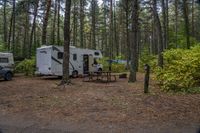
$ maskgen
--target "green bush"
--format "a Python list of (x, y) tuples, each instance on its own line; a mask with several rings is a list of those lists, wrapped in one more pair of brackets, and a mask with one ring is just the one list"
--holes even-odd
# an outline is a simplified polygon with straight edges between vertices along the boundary
[(18, 64), (15, 69), (17, 71), (15, 72), (22, 73), (23, 73), (27, 76), (29, 76), (34, 75), (36, 63), (35, 65), (35, 61), (36, 62), (35, 58), (31, 58), (33, 59), (26, 59)]
[(125, 65), (123, 64), (112, 64), (112, 72), (117, 73), (122, 73), (127, 71)]
[(195, 46), (189, 50), (177, 49), (173, 50), (169, 50), (165, 52), (164, 53), (164, 63), (165, 65), (163, 69), (158, 68), (156, 71), (156, 76), (157, 80), (161, 83), (162, 89), (166, 91), (174, 91), (176, 92), (181, 91), (186, 92), (190, 92), (190, 89), (195, 87), (198, 86), (200, 79), (200, 46)]

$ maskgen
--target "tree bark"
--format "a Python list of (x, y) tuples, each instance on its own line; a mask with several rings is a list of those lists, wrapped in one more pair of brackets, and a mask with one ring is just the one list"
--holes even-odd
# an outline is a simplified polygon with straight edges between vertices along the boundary
[(169, 0), (166, 0), (166, 44), (164, 45), (166, 45), (165, 49), (168, 49), (169, 41)]
[(76, 46), (77, 46), (77, 10), (76, 3), (74, 0), (74, 4), (73, 2), (74, 5), (73, 10), (73, 45)]
[(84, 14), (85, 0), (80, 0), (80, 47), (82, 48), (86, 47), (84, 45)]
[(47, 1), (46, 7), (46, 11), (43, 22), (42, 33), (42, 45), (47, 45), (47, 29), (49, 16), (50, 12), (51, 4), (51, 0), (47, 0), (46, 3)]
[(29, 4), (30, 3), (26, 2), (26, 6), (25, 9), (26, 7), (26, 12), (25, 17), (26, 15), (25, 21), (26, 19), (24, 27), (24, 34), (23, 49), (23, 57), (25, 57), (26, 58), (28, 53), (26, 52), (29, 51), (30, 51), (30, 47), (29, 47), (26, 45), (30, 42), (28, 42), (29, 36), (28, 38), (29, 30)]
[(166, 21), (167, 23), (166, 12), (166, 5), (165, 0), (163, 0), (161, 1), (162, 5), (162, 10), (163, 24), (163, 43), (164, 45), (163, 46), (165, 50), (167, 46), (166, 45), (166, 41), (167, 29), (167, 25)]
[(126, 40), (127, 52), (127, 56), (126, 54), (127, 58), (126, 56), (127, 60), (127, 66), (129, 70), (130, 55), (130, 46), (129, 31), (129, 0), (125, 0), (125, 17), (126, 15), (125, 19), (126, 18), (125, 22), (126, 28)]
[(53, 24), (52, 28), (52, 32), (51, 37), (52, 35), (51, 40), (52, 38), (51, 44), (54, 45), (55, 45), (55, 41), (56, 35), (55, 33), (56, 29), (56, 25), (57, 11), (57, 1), (55, 1), (54, 10)]
[[(110, 61), (113, 57), (113, 0), (110, 0), (110, 22), (109, 37), (109, 42), (110, 44), (109, 49), (109, 53)], [(111, 70), (111, 63), (110, 65), (110, 72)]]
[(58, 7), (57, 14), (58, 12), (57, 17), (57, 45), (60, 45), (60, 11), (61, 5), (60, 4), (60, 0), (57, 0)]
[(34, 15), (33, 22), (31, 30), (30, 38), (29, 51), (29, 56), (27, 57), (31, 58), (32, 54), (32, 47), (34, 34), (36, 27), (36, 20), (38, 12), (39, 0), (35, 0), (37, 1), (34, 3)]
[(157, 9), (157, 0), (153, 0), (153, 12), (155, 20), (156, 28), (157, 28), (158, 36), (160, 41), (158, 47), (158, 66), (162, 68), (163, 68), (163, 52), (162, 54), (163, 50), (163, 42), (162, 29), (160, 20)]
[(178, 0), (175, 0), (175, 36), (176, 40), (175, 38), (176, 48), (178, 48)]
[(96, 49), (96, 1), (94, 0), (92, 0), (91, 7), (92, 5), (92, 48), (95, 49)]
[(7, 46), (7, 40), (8, 42), (7, 37), (7, 31), (8, 33), (7, 29), (8, 31), (7, 26), (7, 19), (6, 10), (7, 4), (7, 0), (4, 0), (4, 6), (3, 10), (4, 22), (4, 37), (5, 49)]
[(13, 18), (13, 12), (12, 12), (10, 20), (9, 32), (8, 39), (8, 47), (7, 48), (9, 52), (11, 49), (11, 42), (12, 32)]
[(108, 43), (107, 32), (107, 13), (106, 4), (105, 0), (104, 0), (104, 4), (103, 2), (104, 8), (104, 12), (103, 10), (104, 14), (104, 18), (102, 19), (104, 19), (103, 23), (104, 23), (103, 38), (103, 45), (104, 43), (103, 49), (105, 52), (105, 56), (109, 56), (109, 51), (106, 49), (108, 49), (108, 45), (107, 41)]
[(131, 60), (130, 73), (129, 82), (134, 82), (138, 79), (136, 79), (137, 67), (137, 57), (138, 57), (137, 53), (138, 53), (137, 51), (138, 47), (137, 49), (138, 39), (138, 30), (139, 26), (138, 28), (139, 21), (138, 23), (139, 17), (139, 5), (138, 0), (132, 0), (132, 32), (131, 39), (132, 37), (131, 45), (130, 50), (131, 48)]
[(194, 38), (195, 36), (194, 23), (194, 0), (192, 0), (192, 12), (191, 10), (192, 14), (191, 27), (191, 34)]
[(189, 24), (188, 11), (188, 5), (187, 0), (183, 0), (183, 13), (184, 17), (185, 27), (186, 41), (186, 45), (187, 49), (190, 49), (190, 31), (189, 26), (190, 28)]
[(13, 19), (12, 18), (13, 22), (12, 27), (13, 25), (12, 30), (12, 51), (15, 55), (15, 33), (16, 19), (16, 0), (13, 0), (13, 17), (12, 15)]
[(67, 82), (67, 85), (70, 81), (69, 76), (69, 65), (70, 49), (70, 18), (71, 4), (71, 0), (66, 0), (65, 3), (65, 11), (64, 26), (64, 48), (63, 63), (63, 75), (62, 84), (66, 84)]

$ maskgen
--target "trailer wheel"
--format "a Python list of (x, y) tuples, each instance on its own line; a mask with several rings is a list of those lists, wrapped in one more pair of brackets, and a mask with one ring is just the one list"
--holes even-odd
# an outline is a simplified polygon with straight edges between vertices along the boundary
[(101, 75), (103, 70), (101, 69), (103, 68), (99, 68), (97, 74), (100, 75)]
[(100, 69), (99, 67), (98, 72), (102, 72), (103, 71), (101, 67)]
[(74, 78), (78, 78), (78, 70), (77, 72), (76, 70), (72, 72), (72, 77)]
[(9, 72), (5, 74), (4, 78), (7, 82), (8, 81), (12, 80), (12, 73)]

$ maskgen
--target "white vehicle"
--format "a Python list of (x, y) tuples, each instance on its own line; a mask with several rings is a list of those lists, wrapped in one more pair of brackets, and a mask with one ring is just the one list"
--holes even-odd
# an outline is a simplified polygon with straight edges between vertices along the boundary
[(6, 53), (0, 52), (0, 66), (4, 68), (11, 69), (9, 70), (14, 70), (14, 61), (13, 54), (11, 53)]
[[(70, 71), (69, 72), (71, 76), (76, 77), (79, 75), (87, 74), (88, 71), (93, 71), (95, 72), (102, 71), (102, 65), (97, 63), (97, 61), (95, 60), (102, 58), (102, 54), (100, 50), (94, 50), (77, 48), (72, 46), (70, 46), (70, 62), (69, 67)], [(43, 47), (37, 49), (36, 58), (36, 65), (37, 69), (36, 74), (39, 75), (43, 75), (62, 76), (63, 74), (63, 69), (62, 71), (63, 63), (63, 46), (41, 46)]]
[(0, 78), (3, 78), (8, 81), (12, 80), (14, 67), (14, 63), (13, 54), (11, 53), (4, 53), (0, 52)]

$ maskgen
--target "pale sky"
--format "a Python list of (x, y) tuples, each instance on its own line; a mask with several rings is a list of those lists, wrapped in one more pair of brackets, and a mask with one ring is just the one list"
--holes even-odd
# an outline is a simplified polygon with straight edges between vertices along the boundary
[(98, 3), (101, 4), (104, 2), (102, 0), (98, 0)]

